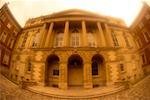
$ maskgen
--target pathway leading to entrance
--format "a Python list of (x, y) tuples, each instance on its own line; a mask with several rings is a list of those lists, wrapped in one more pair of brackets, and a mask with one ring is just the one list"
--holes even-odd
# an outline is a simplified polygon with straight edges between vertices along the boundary
[[(72, 89), (66, 90), (60, 90), (56, 88), (52, 88), (48, 87), (44, 88), (43, 90), (38, 92), (37, 90), (41, 90), (42, 88), (43, 87), (39, 86), (30, 87), (30, 89), (32, 88), (33, 90), (31, 91), (24, 89), (19, 88), (19, 87), (0, 74), (0, 100), (73, 100), (71, 99), (76, 100), (150, 100), (150, 75), (145, 78), (136, 84), (130, 89), (129, 89), (122, 91), (117, 92), (109, 95), (98, 96), (96, 97), (92, 97), (92, 94), (90, 99), (87, 95), (85, 98), (79, 99), (78, 97), (74, 98), (73, 97), (69, 99), (69, 96), (68, 98), (58, 97), (51, 96), (47, 94), (45, 96), (45, 92), (43, 93), (41, 93), (45, 90), (46, 92), (51, 91), (51, 94), (53, 91), (53, 94), (57, 92), (59, 92), (58, 94), (64, 93), (65, 94), (69, 93), (69, 95), (73, 94), (68, 92), (72, 91)], [(75, 89), (74, 92), (75, 93), (79, 92), (78, 93), (78, 94), (84, 91), (86, 92), (82, 93), (85, 95), (85, 93), (90, 93), (92, 91), (92, 90), (84, 90), (80, 91), (77, 89)], [(97, 89), (102, 90), (104, 89), (100, 88), (96, 88), (94, 89), (92, 89), (96, 92), (91, 93), (95, 95), (94, 93), (99, 93), (99, 91), (96, 91)], [(35, 90), (35, 92), (32, 91)]]

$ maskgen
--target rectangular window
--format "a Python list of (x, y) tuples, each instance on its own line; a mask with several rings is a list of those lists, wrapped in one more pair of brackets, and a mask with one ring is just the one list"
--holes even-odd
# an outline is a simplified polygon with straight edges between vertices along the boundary
[(98, 63), (96, 62), (92, 62), (92, 75), (98, 75)]
[(2, 21), (5, 22), (6, 18), (4, 14), (1, 16)]
[(30, 72), (32, 67), (31, 60), (28, 60), (28, 67), (27, 71)]
[(35, 36), (32, 43), (32, 47), (37, 47), (39, 43), (40, 35), (39, 31), (35, 33)]
[(10, 64), (9, 63), (9, 58), (10, 58), (8, 54), (6, 53), (5, 52), (2, 63), (6, 65)]
[(118, 47), (119, 45), (116, 35), (114, 32), (111, 33), (113, 41), (115, 47)]
[(28, 37), (28, 32), (23, 35), (23, 40), (21, 44), (21, 47), (25, 47), (26, 42)]
[(2, 41), (4, 43), (7, 37), (7, 34), (4, 32), (3, 32), (0, 37), (0, 41)]
[[(149, 40), (150, 39), (148, 35), (147, 32), (143, 33), (143, 35), (146, 42), (149, 42)], [(149, 39), (148, 38), (149, 38)]]
[(71, 46), (74, 47), (78, 47), (79, 45), (79, 33), (71, 33)]
[(92, 69), (92, 75), (98, 75), (98, 69)]
[(137, 48), (140, 48), (139, 44), (137, 40), (135, 40), (135, 41)]
[(142, 54), (141, 57), (142, 59), (142, 63), (145, 64), (146, 64), (146, 58), (145, 54)]
[(55, 39), (55, 47), (62, 47), (63, 45), (63, 33), (57, 33)]
[(124, 71), (124, 65), (122, 64), (120, 64), (120, 71)]
[(16, 37), (18, 33), (16, 30), (13, 31), (15, 35)]
[(137, 40), (140, 47), (142, 47), (143, 46), (141, 40), (139, 39)]
[(12, 42), (13, 39), (11, 38), (9, 38), (7, 45), (10, 49), (10, 46)]
[(59, 76), (59, 70), (58, 69), (54, 69), (53, 71), (53, 75), (58, 76)]
[(13, 48), (14, 44), (14, 40), (11, 40), (11, 43), (10, 48)]
[(129, 40), (128, 42), (128, 38), (129, 37), (125, 36), (124, 37), (126, 44), (127, 47), (130, 47)]
[(88, 36), (88, 45), (91, 47), (95, 47), (96, 45), (94, 35), (93, 33), (89, 33), (87, 34)]

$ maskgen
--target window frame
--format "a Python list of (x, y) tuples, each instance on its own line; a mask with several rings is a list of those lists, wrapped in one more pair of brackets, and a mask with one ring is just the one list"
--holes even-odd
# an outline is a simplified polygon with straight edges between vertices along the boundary
[(119, 41), (118, 40), (115, 32), (111, 32), (111, 34), (114, 46), (117, 47), (121, 46), (119, 45)]
[(63, 42), (64, 40), (63, 39), (64, 33), (60, 32), (57, 32), (55, 37), (55, 41), (54, 46), (57, 47), (62, 47), (63, 46)]
[[(97, 62), (95, 61), (93, 61), (92, 64), (92, 76), (98, 76), (99, 74), (99, 66)], [(94, 64), (95, 64), (95, 65), (94, 66)]]
[(71, 41), (70, 44), (71, 42), (71, 47), (79, 47), (80, 45), (80, 33), (78, 32), (75, 32), (71, 33)]

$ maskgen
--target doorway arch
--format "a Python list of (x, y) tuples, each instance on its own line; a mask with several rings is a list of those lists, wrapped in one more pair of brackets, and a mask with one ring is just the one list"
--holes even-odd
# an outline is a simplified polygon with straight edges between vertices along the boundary
[(79, 56), (81, 55), (75, 54), (71, 55), (68, 59), (68, 83), (69, 87), (79, 87), (77, 86), (82, 87), (83, 85), (83, 61), (81, 57)]
[(53, 54), (52, 54), (48, 56), (46, 60), (45, 76), (45, 85), (48, 86), (58, 87), (59, 77), (59, 57), (57, 55)]
[(95, 87), (104, 86), (106, 83), (106, 73), (105, 62), (103, 56), (102, 56), (99, 54), (95, 54), (92, 58), (91, 60), (92, 64), (91, 62), (92, 71), (92, 75), (93, 87)]

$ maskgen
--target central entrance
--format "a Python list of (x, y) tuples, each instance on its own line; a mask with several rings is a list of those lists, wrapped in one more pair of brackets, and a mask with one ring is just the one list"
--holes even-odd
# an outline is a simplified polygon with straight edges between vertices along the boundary
[(68, 60), (68, 83), (69, 87), (82, 87), (83, 85), (83, 61), (81, 57), (79, 55), (75, 54), (73, 55), (71, 55)]

